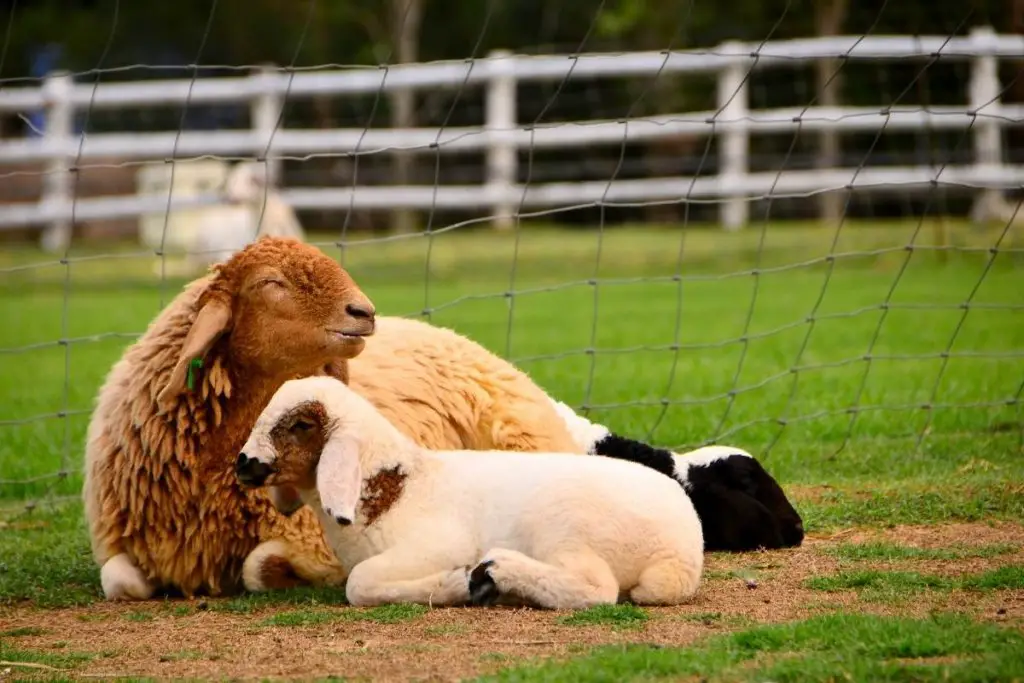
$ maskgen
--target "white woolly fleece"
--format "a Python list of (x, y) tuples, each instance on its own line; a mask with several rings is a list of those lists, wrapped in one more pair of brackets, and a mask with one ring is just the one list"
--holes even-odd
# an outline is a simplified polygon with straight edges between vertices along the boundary
[(565, 403), (551, 399), (553, 405), (556, 411), (566, 424), (571, 435), (579, 447), (589, 454), (595, 454), (594, 445), (606, 437), (611, 433), (606, 427), (594, 423), (579, 415)]

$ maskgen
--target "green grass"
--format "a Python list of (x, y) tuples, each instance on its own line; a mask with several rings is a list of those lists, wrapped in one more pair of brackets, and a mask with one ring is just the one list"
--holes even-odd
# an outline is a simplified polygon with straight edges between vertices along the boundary
[[(574, 405), (595, 405), (591, 416), (622, 432), (674, 446), (695, 446), (714, 438), (761, 454), (770, 470), (786, 483), (917, 482), (981, 483), (1022, 479), (1020, 405), (1006, 403), (1019, 398), (1024, 327), (1017, 320), (1024, 302), (1019, 256), (1002, 252), (987, 271), (988, 253), (902, 251), (918, 224), (910, 223), (844, 227), (836, 251), (847, 255), (826, 263), (833, 230), (771, 225), (760, 264), (757, 260), (758, 228), (732, 236), (716, 231), (638, 228), (605, 231), (599, 264), (596, 232), (524, 227), (513, 281), (514, 237), (459, 232), (349, 248), (345, 262), (383, 314), (406, 315), (432, 309), (432, 321), (457, 329), (516, 362), (553, 395)], [(96, 389), (113, 362), (180, 285), (156, 286), (149, 258), (93, 258), (85, 251), (73, 255), (65, 317), (64, 266), (38, 266), (0, 275), (0, 349), (22, 348), (0, 366), (0, 499), (15, 501), (54, 494), (77, 495), (84, 433)], [(12, 249), (0, 258), (11, 265), (53, 260), (36, 252)], [(76, 340), (66, 347), (51, 343), (65, 334)], [(680, 243), (684, 246), (681, 268), (676, 266)], [(69, 417), (38, 417), (64, 411)], [(959, 308), (973, 294), (971, 309)], [(917, 243), (932, 239), (927, 229)]]
[(47, 630), (39, 627), (21, 627), (2, 631), (0, 631), (0, 638), (26, 637), (31, 636), (42, 635), (48, 632)]
[(30, 600), (38, 607), (65, 607), (89, 604), (102, 597), (99, 581), (98, 569), (93, 561), (86, 529), (82, 518), (81, 505), (77, 503), (52, 510), (40, 509), (18, 518), (18, 524), (0, 528), (0, 605)]
[(1019, 679), (1024, 673), (1024, 636), (1017, 630), (978, 623), (959, 615), (939, 615), (919, 620), (854, 614), (818, 616), (794, 623), (758, 627), (709, 639), (687, 648), (654, 648), (643, 645), (606, 646), (580, 658), (512, 668), (477, 680), (530, 683), (647, 681), (658, 680), (748, 681), (805, 682), (848, 680), (855, 681), (986, 681)]
[(0, 661), (6, 661), (30, 664), (37, 664), (60, 669), (68, 669), (98, 658), (100, 654), (62, 651), (50, 652), (45, 652), (33, 649), (25, 649), (12, 647), (0, 640)]
[[(713, 440), (750, 449), (789, 490), (811, 534), (854, 526), (1024, 519), (1024, 418), (1019, 401), (1024, 380), (1023, 256), (1003, 251), (989, 267), (987, 251), (939, 253), (926, 247), (937, 239), (930, 227), (911, 223), (846, 224), (828, 261), (834, 230), (773, 223), (759, 252), (760, 227), (731, 235), (717, 230), (636, 228), (605, 230), (599, 247), (596, 231), (562, 231), (526, 223), (520, 236), (454, 232), (347, 248), (344, 263), (385, 315), (417, 315), (429, 310), (432, 322), (456, 329), (518, 364), (551, 394), (622, 433), (683, 449)], [(118, 258), (98, 258), (96, 250), (75, 250), (68, 267), (30, 248), (6, 248), (0, 255), (0, 514), (0, 606), (29, 603), (42, 607), (87, 605), (101, 596), (79, 502), (53, 509), (44, 503), (22, 515), (27, 502), (79, 497), (84, 434), (97, 388), (116, 359), (183, 283), (157, 283), (150, 268), (157, 259), (120, 246)], [(952, 615), (912, 621), (836, 612), (793, 624), (748, 628), (745, 619), (708, 612), (680, 617), (702, 625), (743, 630), (683, 648), (609, 647), (566, 663), (514, 668), (498, 676), (507, 681), (613, 681), (702, 677), (712, 680), (1004, 680), (1022, 677), (1022, 635)], [(391, 623), (416, 619), (426, 610), (405, 605), (366, 611), (347, 607), (342, 589), (298, 590), (155, 607), (150, 616), (185, 617), (208, 609), (246, 615), (255, 627), (308, 627), (345, 620)], [(1021, 588), (1021, 567), (951, 578), (906, 572), (872, 575), (850, 589), (896, 598), (929, 590)], [(876, 545), (835, 550), (842, 561), (953, 560), (996, 557), (1004, 551), (994, 546), (929, 551)], [(628, 605), (581, 611), (554, 621), (566, 626), (643, 627), (648, 612)], [(3, 634), (0, 658), (69, 668), (93, 655), (15, 649), (13, 635)], [(991, 238), (955, 227), (954, 242), (987, 248)], [(200, 656), (186, 648), (161, 656), (170, 661)], [(836, 587), (857, 578), (848, 573), (827, 579)]]
[(126, 620), (136, 622), (147, 622), (155, 619), (155, 615), (149, 611), (134, 610), (123, 613), (121, 617)]
[(1019, 545), (1001, 543), (997, 544), (972, 545), (960, 544), (939, 548), (923, 548), (884, 542), (872, 542), (870, 543), (844, 543), (823, 548), (822, 552), (843, 560), (856, 561), (957, 560), (975, 558), (991, 558), (1020, 551)]
[[(830, 229), (771, 224), (759, 257), (760, 228), (733, 234), (695, 229), (606, 229), (599, 263), (597, 232), (523, 225), (513, 281), (514, 236), (472, 232), (351, 246), (344, 262), (384, 314), (401, 315), (432, 309), (434, 322), (455, 328), (516, 362), (553, 395), (572, 404), (598, 406), (589, 415), (618, 431), (679, 448), (715, 439), (755, 452), (785, 487), (791, 487), (809, 533), (858, 525), (918, 524), (995, 519), (1024, 520), (1021, 405), (1005, 405), (1021, 393), (1024, 326), (1018, 321), (1024, 302), (1020, 254), (1000, 253), (987, 271), (987, 252), (903, 251), (918, 223), (844, 226), (831, 264), (825, 260), (836, 234)], [(95, 251), (73, 251), (65, 317), (64, 266), (28, 247), (0, 252), (0, 268), (20, 266), (0, 276), (0, 350), (21, 349), (0, 362), (0, 503), (15, 513), (29, 500), (79, 495), (81, 454), (88, 416), (98, 385), (125, 347), (181, 285), (173, 281), (161, 290), (150, 269), (155, 260), (122, 247), (119, 258), (94, 258)], [(43, 607), (86, 604), (100, 597), (97, 572), (92, 563), (79, 503), (54, 511), (39, 509), (0, 525), (0, 605), (27, 599)], [(282, 604), (303, 607), (344, 603), (343, 591), (296, 592), (209, 602), (209, 608), (244, 613)], [(953, 239), (987, 247), (986, 238), (960, 231)], [(76, 341), (66, 346), (24, 347), (52, 342), (65, 334)], [(927, 225), (914, 244), (927, 245), (935, 236)], [(958, 308), (973, 292), (972, 309)], [(70, 416), (35, 419), (62, 410)], [(596, 288), (586, 282), (595, 276), (604, 283)]]
[(880, 473), (877, 482), (836, 488), (821, 495), (820, 499), (801, 503), (799, 510), (809, 531), (821, 531), (858, 526), (879, 526), (927, 524), (950, 522), (978, 522), (992, 520), (1024, 520), (1024, 488), (1019, 483), (995, 478), (963, 476), (958, 482), (955, 474), (950, 473), (948, 482), (923, 483), (911, 480), (888, 480)]
[(267, 617), (259, 622), (261, 626), (283, 626), (287, 627), (304, 626), (312, 626), (339, 621), (363, 621), (381, 624), (391, 624), (418, 619), (428, 611), (427, 606), (412, 604), (391, 604), (366, 609), (346, 608), (329, 610), (323, 609), (303, 609), (280, 612)]
[(265, 593), (250, 593), (227, 599), (212, 601), (203, 601), (204, 608), (216, 611), (244, 614), (256, 612), (272, 606), (307, 606), (311, 607), (343, 605), (347, 604), (343, 587), (299, 587)]
[(909, 599), (915, 594), (925, 590), (942, 590), (947, 591), (956, 589), (971, 590), (1024, 589), (1024, 566), (1011, 565), (977, 574), (966, 574), (954, 577), (941, 576), (909, 571), (858, 570), (844, 571), (828, 576), (816, 576), (805, 580), (807, 588), (829, 592), (856, 590), (862, 599), (875, 602), (892, 602)]
[(617, 604), (615, 605), (597, 605), (587, 609), (579, 610), (558, 618), (558, 623), (567, 626), (581, 626), (606, 625), (621, 628), (631, 628), (640, 626), (650, 618), (647, 611), (637, 606), (630, 604)]
[(1019, 589), (1024, 589), (1024, 566), (1018, 565), (1010, 565), (979, 574), (961, 577), (960, 584), (962, 588), (972, 590)]

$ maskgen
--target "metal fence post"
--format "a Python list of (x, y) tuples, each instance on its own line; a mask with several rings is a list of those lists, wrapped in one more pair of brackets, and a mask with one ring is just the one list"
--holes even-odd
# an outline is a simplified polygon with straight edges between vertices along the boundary
[(281, 159), (272, 157), (269, 147), (279, 123), (283, 108), (282, 94), (275, 88), (276, 70), (274, 64), (263, 64), (251, 77), (258, 86), (258, 93), (251, 104), (251, 120), (255, 138), (258, 142), (261, 154), (266, 153), (265, 168), (269, 187), (276, 187), (280, 181)]
[(749, 100), (747, 84), (747, 64), (744, 47), (741, 43), (731, 41), (721, 44), (719, 53), (736, 56), (719, 72), (717, 84), (717, 104), (720, 118), (736, 122), (724, 125), (724, 130), (718, 132), (720, 165), (719, 178), (723, 193), (720, 219), (725, 230), (737, 230), (745, 226), (749, 219), (749, 204), (743, 197), (735, 196), (748, 170), (749, 134), (744, 120), (748, 115)]
[(64, 252), (69, 246), (73, 228), (71, 217), (72, 187), (71, 178), (71, 160), (73, 156), (73, 122), (74, 110), (71, 98), (74, 85), (72, 77), (67, 72), (52, 72), (43, 83), (43, 92), (45, 100), (45, 121), (43, 133), (43, 141), (49, 158), (45, 165), (45, 174), (42, 186), (41, 207), (49, 219), (40, 239), (41, 248), (49, 252)]
[[(998, 70), (998, 59), (990, 50), (997, 36), (992, 27), (983, 26), (971, 29), (970, 36), (974, 55), (971, 60), (971, 70), (968, 97), (969, 112), (975, 117), (973, 124), (974, 160), (973, 166), (979, 181), (988, 174), (996, 175), (1002, 163), (1002, 143), (1001, 128), (995, 117), (986, 115), (985, 108), (999, 107), (1000, 85)], [(995, 219), (999, 220), (1000, 209), (1005, 200), (1001, 189), (987, 188), (976, 192), (975, 216), (983, 221)]]
[(517, 112), (515, 62), (510, 51), (496, 50), (489, 53), (488, 68), (491, 76), (487, 83), (485, 111), (485, 126), (488, 136), (486, 168), (486, 192), (494, 196), (492, 223), (496, 229), (507, 230), (514, 226), (514, 214), (517, 208), (511, 201), (517, 175), (517, 149), (510, 138), (516, 125)]

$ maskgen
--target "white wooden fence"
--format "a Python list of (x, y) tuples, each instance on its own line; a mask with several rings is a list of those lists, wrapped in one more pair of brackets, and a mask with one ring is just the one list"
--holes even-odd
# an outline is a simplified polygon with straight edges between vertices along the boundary
[[(298, 209), (427, 209), (431, 207), (489, 210), (498, 226), (509, 224), (517, 210), (607, 203), (721, 199), (721, 222), (729, 229), (745, 224), (751, 197), (796, 196), (849, 187), (904, 191), (943, 182), (993, 191), (1024, 187), (1024, 166), (1004, 163), (1001, 129), (1024, 122), (1024, 106), (1001, 103), (998, 59), (1024, 59), (1024, 35), (996, 35), (990, 28), (980, 27), (963, 37), (851, 36), (778, 41), (762, 45), (729, 42), (710, 50), (608, 54), (521, 56), (497, 51), (484, 59), (349, 70), (324, 70), (284, 73), (271, 69), (239, 77), (77, 84), (66, 74), (52, 74), (41, 87), (0, 88), (0, 112), (46, 111), (44, 136), (37, 138), (0, 140), (0, 183), (7, 162), (45, 162), (48, 172), (40, 202), (0, 206), (0, 228), (31, 225), (65, 229), (73, 207), (77, 219), (117, 218), (153, 214), (218, 202), (217, 196), (176, 197), (154, 194), (74, 199), (70, 193), (69, 168), (97, 158), (163, 162), (209, 156), (244, 156), (270, 159), (271, 171), (281, 157), (323, 154), (367, 154), (390, 150), (435, 148), (442, 151), (486, 150), (486, 175), (481, 185), (335, 187), (284, 189), (282, 195)], [(939, 53), (943, 61), (966, 60), (972, 64), (965, 106), (909, 107), (815, 107), (750, 111), (746, 76), (752, 68), (793, 65), (824, 58), (855, 60), (916, 60), (923, 65)], [(970, 166), (851, 168), (753, 173), (748, 171), (749, 138), (752, 133), (831, 129), (839, 131), (909, 131), (925, 126), (943, 130), (971, 128), (976, 153)], [(525, 127), (517, 123), (517, 83), (652, 75), (658, 73), (717, 73), (719, 108), (714, 111), (621, 120), (596, 120)], [(681, 135), (717, 135), (720, 139), (720, 174), (703, 178), (675, 177), (520, 185), (516, 183), (517, 148), (566, 148)], [(486, 87), (485, 121), (478, 127), (391, 129), (275, 130), (283, 100), (325, 94), (344, 96), (402, 89), (455, 88), (465, 85)], [(74, 135), (72, 124), (75, 110), (250, 102), (251, 130), (194, 131)]]

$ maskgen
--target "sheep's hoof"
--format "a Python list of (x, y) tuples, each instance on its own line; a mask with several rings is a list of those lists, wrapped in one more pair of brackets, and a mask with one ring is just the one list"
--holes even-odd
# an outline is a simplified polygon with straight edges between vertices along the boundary
[(475, 606), (491, 606), (498, 600), (499, 592), (495, 582), (488, 570), (493, 564), (493, 560), (487, 560), (477, 565), (470, 574), (469, 583), (470, 603)]

